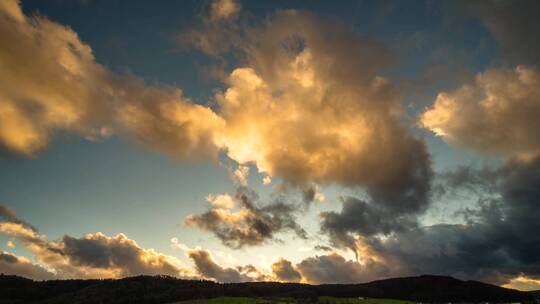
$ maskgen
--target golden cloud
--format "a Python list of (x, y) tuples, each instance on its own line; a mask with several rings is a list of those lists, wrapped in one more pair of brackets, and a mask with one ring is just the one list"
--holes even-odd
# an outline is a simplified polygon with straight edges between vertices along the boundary
[[(30, 155), (45, 147), (55, 131), (71, 131), (92, 139), (113, 134), (126, 135), (152, 148), (178, 159), (195, 158), (216, 159), (220, 149), (239, 164), (253, 163), (270, 178), (275, 175), (291, 183), (304, 186), (310, 183), (336, 183), (347, 186), (367, 185), (373, 194), (414, 192), (418, 201), (423, 201), (430, 173), (428, 156), (422, 141), (413, 138), (401, 124), (401, 110), (397, 90), (377, 72), (391, 60), (379, 43), (358, 36), (337, 22), (323, 20), (309, 13), (294, 11), (279, 12), (262, 27), (254, 29), (239, 46), (246, 57), (246, 66), (233, 69), (226, 82), (227, 88), (215, 96), (218, 106), (216, 110), (195, 103), (183, 96), (179, 88), (150, 86), (134, 76), (115, 74), (95, 62), (91, 48), (82, 42), (71, 29), (41, 17), (26, 17), (16, 1), (8, 0), (0, 9), (0, 61), (5, 72), (0, 75), (0, 144), (15, 152)], [(384, 197), (389, 201), (398, 201), (395, 197)]]
[(211, 5), (210, 18), (213, 20), (228, 19), (232, 18), (236, 16), (240, 10), (241, 6), (237, 1), (233, 0), (214, 0)]
[[(378, 75), (378, 71), (391, 60), (382, 46), (375, 42), (355, 35), (339, 23), (323, 20), (311, 14), (297, 11), (284, 11), (276, 14), (261, 28), (253, 31), (244, 46), (248, 64), (233, 70), (226, 81), (228, 88), (216, 95), (220, 114), (227, 126), (217, 133), (216, 145), (225, 151), (229, 157), (241, 164), (254, 163), (260, 171), (270, 176), (278, 176), (293, 184), (304, 185), (310, 182), (339, 184), (349, 186), (365, 185), (379, 187), (413, 188), (430, 178), (429, 161), (422, 142), (409, 135), (407, 129), (401, 125), (401, 110), (398, 91), (384, 78)], [(411, 178), (413, 170), (418, 179)]]
[(55, 131), (71, 131), (90, 139), (106, 136), (112, 133), (126, 134), (165, 153), (171, 154), (178, 158), (196, 155), (215, 158), (216, 150), (213, 141), (213, 130), (223, 127), (223, 123), (210, 108), (194, 104), (182, 96), (181, 90), (175, 88), (148, 86), (140, 79), (127, 75), (117, 75), (96, 63), (90, 47), (82, 42), (73, 30), (40, 16), (28, 17), (23, 14), (19, 3), (15, 0), (6, 0), (0, 7), (0, 65), (3, 72), (0, 76), (0, 145), (13, 152), (31, 156), (46, 146)]
[(41, 17), (27, 17), (23, 14), (17, 1), (7, 0), (0, 7), (0, 65), (3, 71), (0, 76), (0, 144), (17, 153), (29, 155), (46, 146), (51, 132), (58, 130), (67, 130), (76, 132), (87, 137), (99, 136), (106, 129), (107, 105), (102, 102), (109, 98), (110, 88), (107, 82), (108, 74), (104, 68), (95, 63), (91, 48), (80, 41), (76, 33), (70, 29)]
[(452, 144), (482, 152), (486, 152), (506, 157), (532, 158), (540, 152), (540, 123), (538, 119), (540, 112), (540, 74), (536, 68), (524, 66), (519, 66), (514, 69), (492, 69), (477, 75), (474, 83), (466, 84), (456, 90), (439, 94), (433, 106), (425, 111), (420, 117), (420, 124), (440, 136), (446, 141)]

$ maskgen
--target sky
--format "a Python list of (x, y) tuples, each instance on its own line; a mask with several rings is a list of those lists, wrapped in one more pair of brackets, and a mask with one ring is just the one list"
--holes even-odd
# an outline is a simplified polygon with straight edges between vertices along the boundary
[(363, 282), (391, 277), (436, 274), (471, 279), (523, 290), (540, 289), (540, 178), (540, 43), (539, 2), (522, 0), (492, 1), (250, 1), (224, 0), (202, 1), (8, 0), (0, 2), (0, 253), (0, 273), (15, 274), (39, 280), (74, 278), (118, 278), (146, 273), (229, 282), (265, 280), (317, 284)]

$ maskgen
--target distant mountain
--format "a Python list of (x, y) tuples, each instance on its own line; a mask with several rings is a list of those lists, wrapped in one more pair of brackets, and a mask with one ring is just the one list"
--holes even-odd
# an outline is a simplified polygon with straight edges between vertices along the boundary
[(389, 279), (360, 284), (332, 284), (314, 285), (291, 283), (259, 282), (245, 283), (222, 284), (209, 281), (183, 280), (165, 276), (140, 276), (114, 280), (74, 280), (34, 281), (16, 276), (0, 275), (0, 303), (167, 303), (183, 300), (211, 298), (221, 296), (274, 297), (289, 297), (300, 299), (306, 303), (316, 303), (317, 296), (389, 298), (426, 302), (534, 302), (533, 294), (473, 281), (463, 281), (443, 276), (425, 276)]

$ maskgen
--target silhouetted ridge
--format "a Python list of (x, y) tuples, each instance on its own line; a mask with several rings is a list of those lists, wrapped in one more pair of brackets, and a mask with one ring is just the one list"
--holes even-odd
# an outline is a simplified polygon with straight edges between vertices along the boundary
[(535, 298), (540, 300), (540, 290), (536, 290), (534, 291), (529, 291), (528, 293), (534, 297)]
[(428, 302), (478, 302), (482, 301), (495, 302), (518, 302), (532, 298), (522, 292), (476, 281), (464, 281), (446, 276), (422, 275), (423, 276), (412, 277), (396, 278), (371, 282), (362, 285), (377, 290), (390, 298), (395, 298)]
[(317, 296), (389, 298), (428, 302), (533, 302), (533, 294), (473, 281), (463, 281), (443, 276), (424, 276), (381, 280), (363, 284), (333, 284), (313, 285), (293, 283), (260, 282), (224, 284), (201, 280), (184, 280), (166, 276), (138, 276), (115, 280), (68, 280), (34, 281), (16, 276), (0, 275), (0, 303), (168, 303), (182, 300), (212, 298), (222, 296), (265, 297), (290, 297), (304, 300), (308, 303), (315, 303)]

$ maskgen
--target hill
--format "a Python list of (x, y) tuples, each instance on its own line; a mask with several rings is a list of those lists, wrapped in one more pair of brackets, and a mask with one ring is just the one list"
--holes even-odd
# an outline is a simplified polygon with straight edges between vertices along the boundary
[(536, 290), (534, 291), (529, 291), (528, 293), (534, 297), (535, 298), (540, 300), (540, 290)]
[(390, 279), (361, 284), (334, 284), (314, 285), (291, 283), (261, 282), (221, 284), (209, 281), (183, 280), (165, 276), (140, 276), (114, 280), (69, 280), (35, 281), (16, 276), (0, 275), (0, 303), (167, 303), (184, 300), (212, 298), (224, 296), (231, 297), (285, 297), (297, 299), (307, 303), (316, 303), (318, 298), (325, 296), (345, 298), (350, 297), (388, 298), (426, 302), (528, 302), (533, 300), (531, 294), (474, 281), (464, 281), (442, 276), (425, 276)]

